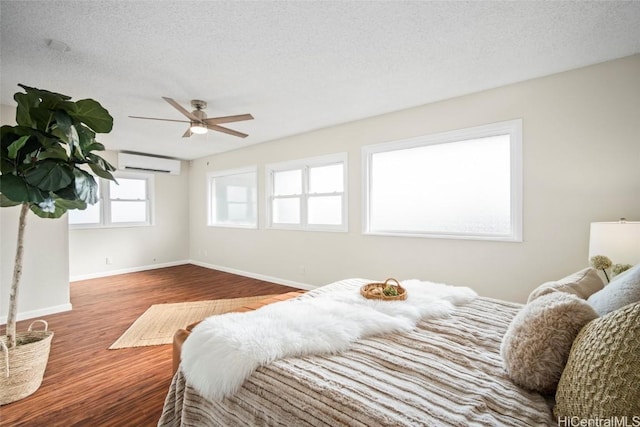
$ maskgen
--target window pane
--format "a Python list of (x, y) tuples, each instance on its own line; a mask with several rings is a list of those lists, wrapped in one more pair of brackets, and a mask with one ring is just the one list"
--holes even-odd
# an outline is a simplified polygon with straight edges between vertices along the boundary
[(294, 197), (295, 198), (275, 199), (273, 201), (273, 222), (281, 224), (300, 224), (300, 198)]
[(226, 190), (227, 190), (227, 202), (241, 202), (245, 203), (248, 202), (248, 198), (249, 188), (241, 186), (229, 185)]
[(111, 222), (117, 223), (147, 222), (147, 203), (144, 201), (111, 201)]
[(309, 168), (309, 193), (322, 193), (343, 192), (343, 164), (335, 164), (331, 165), (318, 167), (313, 167)]
[(248, 214), (249, 207), (247, 203), (243, 204), (236, 203), (234, 204), (229, 204), (227, 207), (227, 214), (226, 216), (228, 220), (233, 223), (243, 223), (247, 222), (250, 218)]
[(95, 205), (88, 205), (85, 210), (74, 209), (68, 211), (68, 220), (70, 225), (85, 224), (100, 224), (100, 218), (101, 206), (99, 201)]
[(317, 197), (309, 197), (308, 202), (308, 223), (316, 225), (337, 225), (342, 224), (342, 196), (321, 196)]
[(323, 231), (347, 231), (346, 217), (347, 199), (345, 180), (347, 153), (338, 153), (329, 155), (265, 165), (266, 175), (268, 181), (265, 186), (267, 197), (270, 202), (266, 213), (267, 219), (267, 227), (276, 228)]
[(217, 176), (212, 178), (212, 189), (213, 193), (211, 196), (212, 210), (211, 208), (212, 216), (210, 220), (210, 225), (226, 225), (255, 226), (257, 223), (257, 206), (256, 202), (257, 192), (256, 188), (257, 176), (256, 172), (243, 172)]
[(273, 194), (277, 196), (288, 195), (296, 195), (302, 193), (302, 170), (298, 169), (299, 170), (279, 171), (273, 172)]
[(370, 228), (377, 231), (465, 233), (472, 234), (507, 234), (511, 232), (510, 210), (510, 135), (501, 135), (449, 143), (445, 143), (372, 154), (371, 181)]
[(117, 178), (118, 184), (112, 181), (109, 182), (110, 187), (109, 190), (111, 199), (130, 200), (146, 200), (146, 179), (131, 179)]

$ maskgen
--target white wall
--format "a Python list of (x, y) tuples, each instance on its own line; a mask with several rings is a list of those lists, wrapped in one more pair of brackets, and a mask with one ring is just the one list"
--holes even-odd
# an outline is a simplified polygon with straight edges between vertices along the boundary
[[(293, 282), (320, 285), (348, 277), (420, 279), (471, 286), (484, 295), (523, 302), (531, 290), (544, 281), (556, 279), (587, 266), (589, 222), (624, 218), (640, 221), (640, 54), (631, 57), (363, 120), (193, 161), (190, 172), (190, 255), (195, 262)], [(524, 242), (518, 243), (370, 236), (361, 235), (362, 187), (361, 146), (501, 121), (515, 118), (523, 118), (524, 182)], [(265, 205), (261, 198), (258, 231), (206, 227), (206, 172), (258, 164), (260, 198), (264, 195), (264, 164), (344, 151), (349, 155), (349, 233), (329, 233), (271, 230), (264, 229)]]
[[(71, 281), (182, 263), (189, 259), (189, 224), (188, 163), (182, 162), (181, 175), (155, 174), (155, 193), (154, 226), (89, 229), (70, 229), (69, 234), (70, 269)], [(117, 153), (107, 150), (103, 155), (112, 165), (117, 166)], [(110, 258), (111, 264), (106, 264), (106, 257)]]
[[(35, 317), (71, 309), (69, 288), (68, 227), (66, 215), (58, 219), (42, 219), (29, 211), (25, 231), (23, 269), (18, 302), (19, 319)], [(13, 271), (17, 239), (18, 224), (20, 207), (0, 208), (0, 324), (5, 323), (8, 312), (8, 303)], [(0, 120), (2, 124), (15, 125), (15, 107), (1, 105)]]

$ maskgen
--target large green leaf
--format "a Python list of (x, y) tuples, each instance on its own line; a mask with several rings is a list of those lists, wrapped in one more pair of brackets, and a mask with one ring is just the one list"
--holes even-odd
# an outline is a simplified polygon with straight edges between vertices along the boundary
[(84, 210), (87, 206), (84, 202), (80, 201), (73, 201), (61, 199), (53, 199), (54, 204), (53, 207), (53, 212), (49, 209), (42, 209), (41, 205), (34, 204), (30, 206), (32, 212), (33, 212), (38, 216), (43, 218), (47, 218), (54, 219), (59, 218), (65, 214), (69, 210), (73, 209), (77, 209)]
[(77, 195), (75, 189), (75, 182), (74, 182), (63, 188), (55, 191), (54, 194), (58, 197), (62, 199), (69, 200), (75, 200), (77, 199)]
[(79, 145), (83, 155), (85, 155), (94, 148), (88, 148), (95, 143), (95, 138), (96, 134), (90, 129), (86, 126), (82, 124), (78, 124), (76, 128), (79, 140)]
[(87, 158), (93, 163), (94, 163), (99, 166), (103, 169), (109, 171), (116, 171), (115, 167), (103, 158), (98, 155), (94, 153), (88, 153)]
[(34, 124), (30, 115), (30, 109), (37, 106), (39, 103), (38, 95), (19, 92), (14, 95), (14, 99), (18, 105), (16, 111), (16, 122), (18, 125), (30, 127)]
[(28, 95), (32, 96), (36, 96), (40, 101), (43, 104), (48, 108), (54, 108), (64, 101), (72, 99), (69, 96), (46, 90), (30, 87), (22, 84), (18, 84), (18, 86), (22, 87)]
[(65, 161), (65, 162), (69, 160), (69, 157), (67, 151), (63, 146), (56, 144), (39, 152), (38, 157), (39, 160), (43, 160), (48, 158), (53, 159), (57, 159)]
[(98, 200), (98, 186), (92, 175), (84, 171), (74, 167), (73, 171), (75, 179), (75, 191), (77, 198), (88, 204), (94, 205)]
[(79, 161), (84, 161), (85, 157), (80, 146), (79, 141), (79, 137), (75, 126), (71, 126), (69, 134), (69, 144), (71, 148), (71, 157), (72, 157)]
[(12, 174), (2, 174), (0, 177), (0, 191), (4, 196), (13, 201), (23, 203), (21, 202), (37, 203), (42, 202), (45, 198), (39, 189), (31, 186), (17, 176)]
[(93, 151), (103, 151), (106, 149), (104, 145), (103, 144), (96, 141), (84, 147), (84, 150), (88, 152)]
[(61, 207), (67, 210), (77, 209), (80, 210), (84, 210), (87, 208), (87, 204), (84, 202), (80, 200), (72, 200), (56, 199), (56, 204)]
[[(9, 126), (5, 125), (0, 128), (1, 141), (0, 145), (3, 150), (7, 150), (9, 146), (22, 136), (27, 136), (31, 134), (24, 129), (31, 129), (19, 126)], [(8, 153), (4, 152), (2, 153), (8, 156)]]
[(115, 167), (101, 157), (93, 153), (87, 153), (87, 159), (89, 160), (88, 164), (93, 172), (97, 175), (102, 178), (114, 181), (116, 180), (110, 172), (115, 171)]
[(8, 207), (15, 206), (21, 204), (21, 202), (17, 202), (10, 199), (4, 195), (5, 194), (0, 193), (0, 207)]
[(113, 126), (113, 119), (106, 109), (101, 106), (98, 102), (92, 99), (84, 99), (82, 100), (76, 101), (77, 111), (75, 112), (70, 112), (71, 116), (87, 125), (90, 128), (97, 133), (107, 133), (111, 131)]
[(54, 116), (53, 111), (41, 105), (37, 107), (32, 107), (29, 112), (32, 122), (32, 126), (41, 131), (45, 132), (49, 132), (51, 130), (49, 128), (53, 121)]
[(27, 183), (44, 191), (55, 191), (65, 187), (71, 183), (73, 179), (73, 173), (71, 169), (67, 164), (51, 159), (46, 159), (35, 163), (35, 166), (29, 169), (25, 173), (25, 179)]
[(35, 204), (31, 204), (30, 208), (33, 213), (42, 218), (47, 218), (51, 219), (60, 218), (68, 210), (63, 207), (52, 201), (51, 209), (43, 209), (42, 205)]
[(25, 135), (19, 138), (9, 145), (8, 150), (8, 157), (11, 159), (16, 159), (17, 155), (21, 148), (23, 148), (30, 137)]
[[(28, 160), (27, 157), (32, 153), (38, 150), (43, 146), (41, 142), (47, 139), (42, 133), (34, 129), (19, 126), (15, 126), (5, 131), (4, 126), (3, 129), (0, 155), (3, 157), (3, 160), (10, 159), (9, 151), (9, 147), (22, 137), (27, 136), (36, 136), (34, 137), (30, 137), (16, 152), (15, 162), (12, 163), (13, 171), (14, 172), (22, 168), (23, 163)], [(3, 165), (3, 173), (6, 172)], [(16, 145), (13, 149), (17, 149)]]
[(57, 128), (63, 131), (63, 134), (67, 135), (67, 139), (70, 132), (73, 122), (70, 116), (63, 110), (58, 109), (53, 112), (53, 116), (56, 122)]
[(88, 163), (89, 166), (94, 173), (98, 176), (104, 179), (107, 179), (112, 181), (116, 181), (115, 177), (108, 171), (93, 163)]

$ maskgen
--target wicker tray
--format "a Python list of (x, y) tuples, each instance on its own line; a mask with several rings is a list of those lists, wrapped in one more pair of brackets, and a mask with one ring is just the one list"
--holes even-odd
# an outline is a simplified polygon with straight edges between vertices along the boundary
[[(397, 301), (406, 300), (407, 296), (407, 293), (405, 289), (401, 287), (400, 283), (395, 278), (390, 278), (381, 283), (372, 283), (364, 285), (359, 289), (362, 296), (368, 299), (375, 299), (387, 301)], [(385, 295), (383, 290), (389, 287), (393, 287), (397, 291), (397, 295)]]

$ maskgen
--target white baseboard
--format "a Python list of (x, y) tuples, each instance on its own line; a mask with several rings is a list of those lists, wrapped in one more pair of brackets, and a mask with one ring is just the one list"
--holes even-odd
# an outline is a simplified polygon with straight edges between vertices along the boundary
[[(182, 260), (172, 262), (122, 269), (70, 277), (70, 282), (111, 276), (116, 275), (155, 269), (187, 264), (192, 264), (203, 267), (239, 275), (265, 281), (301, 289), (310, 290), (317, 288), (317, 286), (275, 277), (254, 273), (232, 268), (202, 262), (195, 260)], [(72, 305), (69, 303), (56, 306), (48, 307), (42, 309), (18, 313), (17, 318), (18, 321), (40, 317), (51, 314), (72, 310)], [(7, 315), (0, 317), (0, 324), (5, 324), (7, 320)]]
[(199, 266), (207, 268), (226, 272), (243, 276), (274, 283), (306, 290), (311, 290), (317, 288), (317, 286), (285, 279), (249, 272), (232, 268), (211, 264), (195, 260), (189, 260), (189, 263)]
[[(72, 310), (72, 304), (70, 303), (64, 304), (25, 312), (21, 312), (17, 314), (17, 321), (29, 319), (37, 318), (48, 315), (58, 313)], [(7, 316), (2, 316), (0, 319), (0, 324), (6, 324), (7, 320)]]
[(310, 290), (317, 288), (317, 286), (308, 284), (251, 272), (246, 271), (203, 262), (195, 260), (182, 260), (160, 264), (156, 264), (102, 272), (69, 277), (71, 282), (112, 276), (122, 274), (137, 272), (186, 264), (193, 264), (199, 266), (252, 278), (301, 289)]
[(148, 265), (116, 270), (106, 271), (102, 272), (83, 275), (71, 276), (70, 278), (70, 282), (106, 277), (116, 275), (149, 270), (182, 265), (192, 263), (191, 261), (187, 260), (179, 260), (181, 261), (176, 261), (159, 264)]

